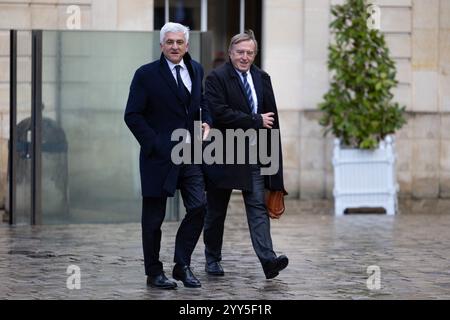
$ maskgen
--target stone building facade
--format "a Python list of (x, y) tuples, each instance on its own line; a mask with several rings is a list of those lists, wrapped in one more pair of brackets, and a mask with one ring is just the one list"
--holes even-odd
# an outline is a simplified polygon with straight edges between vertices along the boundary
[[(407, 107), (408, 123), (396, 136), (398, 182), (400, 186), (400, 196), (408, 198), (450, 198), (450, 0), (376, 0), (381, 9), (381, 29), (385, 34), (392, 56), (396, 60), (399, 84), (395, 92), (396, 100)], [(319, 114), (317, 107), (329, 85), (329, 75), (327, 69), (327, 46), (331, 37), (328, 26), (331, 20), (330, 6), (343, 1), (337, 0), (262, 0), (262, 67), (271, 74), (281, 119), (286, 184), (291, 196), (303, 199), (332, 198), (333, 170), (331, 165), (332, 137), (323, 138), (322, 129), (318, 124)], [(7, 172), (9, 125), (9, 29), (66, 29), (68, 16), (67, 7), (76, 4), (81, 10), (81, 30), (119, 30), (152, 31), (155, 2), (151, 0), (0, 0), (0, 208), (4, 205)], [(29, 56), (19, 59), (19, 64), (31, 64)], [(18, 39), (26, 42), (30, 39)]]

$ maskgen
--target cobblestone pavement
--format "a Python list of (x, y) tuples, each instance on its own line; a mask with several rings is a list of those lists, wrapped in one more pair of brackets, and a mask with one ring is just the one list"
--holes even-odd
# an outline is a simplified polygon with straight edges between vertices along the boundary
[[(246, 299), (450, 299), (450, 214), (435, 214), (428, 212), (392, 216), (365, 214), (334, 217), (327, 206), (319, 203), (305, 206), (291, 200), (285, 214), (280, 221), (272, 221), (272, 232), (275, 251), (279, 254), (286, 254), (290, 260), (289, 266), (276, 279), (266, 280), (252, 248), (243, 209), (238, 205), (232, 208), (226, 222), (223, 253), (223, 266), (227, 275), (219, 278), (207, 276), (204, 271), (203, 242), (199, 242), (193, 257), (193, 270), (203, 284), (201, 289), (184, 288), (180, 282), (177, 290), (166, 291), (149, 288), (144, 281), (140, 224), (39, 226), (0, 226), (0, 299)], [(175, 234), (179, 222), (164, 222), (161, 257), (165, 265), (166, 274), (171, 276)], [(69, 265), (77, 265), (81, 272), (81, 288), (71, 290), (66, 287), (67, 271)], [(368, 266), (379, 266), (381, 289), (368, 290), (367, 279), (374, 280), (376, 275), (368, 272)]]

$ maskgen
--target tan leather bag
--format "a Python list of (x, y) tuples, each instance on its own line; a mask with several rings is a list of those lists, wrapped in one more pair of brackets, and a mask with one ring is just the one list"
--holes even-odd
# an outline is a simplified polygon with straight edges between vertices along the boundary
[(279, 219), (284, 212), (285, 211), (284, 198), (284, 197), (287, 193), (284, 191), (277, 191), (267, 190), (266, 193), (266, 204), (269, 217), (273, 219)]

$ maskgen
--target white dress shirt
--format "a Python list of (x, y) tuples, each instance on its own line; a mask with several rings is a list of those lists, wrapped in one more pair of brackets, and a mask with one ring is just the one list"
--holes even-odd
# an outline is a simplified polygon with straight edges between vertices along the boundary
[[(186, 65), (185, 64), (183, 58), (178, 65), (182, 66), (181, 67), (180, 71), (180, 75), (185, 87), (187, 88), (190, 93), (191, 93), (192, 87), (192, 82)], [(166, 58), (166, 60), (174, 78), (176, 83), (177, 83), (176, 69), (177, 64), (175, 64), (170, 61)], [(187, 136), (185, 138), (185, 143), (191, 144), (191, 141), (190, 133), (188, 132), (187, 131)]]
[[(252, 78), (252, 76), (250, 70), (249, 70), (245, 73), (247, 73), (247, 81), (250, 87), (252, 95), (253, 101), (256, 111), (255, 113), (257, 113), (258, 107), (258, 101), (257, 97), (256, 92)], [(240, 78), (242, 83), (244, 83), (244, 79), (241, 72), (236, 69), (235, 69), (238, 74)]]
[[(245, 73), (247, 73), (247, 77), (246, 78), (251, 90), (252, 97), (255, 109), (251, 112), (257, 113), (258, 109), (258, 101), (256, 93), (250, 70), (249, 70)], [(255, 146), (257, 143), (256, 131), (254, 133), (250, 135), (249, 142), (250, 146)], [(239, 76), (242, 83), (244, 83), (244, 78), (241, 71), (235, 69)]]
[[(180, 73), (181, 78), (185, 86), (188, 90), (190, 93), (192, 89), (192, 82), (187, 68), (185, 64), (183, 58), (178, 65), (180, 65), (181, 66)], [(175, 66), (178, 64), (175, 64), (170, 61), (166, 58), (166, 60), (171, 71), (174, 77), (176, 83), (177, 81), (176, 71)]]

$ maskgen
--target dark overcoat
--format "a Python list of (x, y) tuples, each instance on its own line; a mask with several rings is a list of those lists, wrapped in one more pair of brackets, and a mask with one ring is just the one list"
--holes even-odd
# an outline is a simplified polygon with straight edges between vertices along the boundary
[[(250, 70), (258, 100), (258, 114), (252, 113), (242, 82), (239, 76), (231, 63), (227, 63), (213, 70), (207, 77), (205, 83), (205, 95), (208, 107), (213, 120), (213, 127), (222, 131), (224, 138), (224, 146), (226, 145), (226, 129), (241, 129), (272, 130), (263, 128), (262, 113), (275, 112), (275, 118), (273, 129), (280, 129), (277, 108), (270, 77), (266, 72), (253, 65)], [(216, 164), (204, 165), (208, 185), (217, 188), (236, 189), (252, 191), (252, 184), (250, 163), (241, 164)], [(281, 140), (278, 135), (279, 149), (279, 168), (276, 174), (265, 176), (265, 188), (271, 190), (285, 190), (283, 180), (283, 168), (281, 144)], [(223, 151), (226, 159), (226, 147)], [(268, 142), (270, 146), (270, 132)]]
[(176, 189), (180, 166), (174, 164), (171, 160), (171, 150), (178, 142), (171, 141), (172, 132), (177, 129), (188, 129), (193, 137), (194, 120), (199, 120), (201, 107), (202, 121), (213, 125), (204, 99), (202, 82), (204, 74), (202, 66), (194, 60), (186, 52), (184, 59), (192, 81), (192, 87), (190, 99), (190, 103), (186, 106), (178, 90), (176, 81), (171, 72), (165, 58), (162, 53), (160, 60), (141, 66), (135, 73), (131, 84), (124, 117), (126, 123), (140, 145), (140, 169), (142, 196), (151, 197), (172, 196)]

